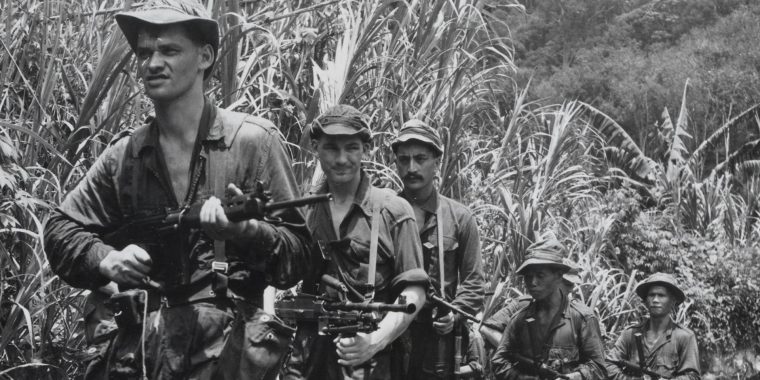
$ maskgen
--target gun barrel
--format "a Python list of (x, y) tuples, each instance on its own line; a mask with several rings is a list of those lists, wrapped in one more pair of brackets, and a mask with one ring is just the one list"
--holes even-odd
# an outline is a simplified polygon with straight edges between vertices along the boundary
[(648, 369), (643, 368), (636, 364), (625, 360), (608, 360), (608, 361), (621, 367), (625, 369), (631, 370), (632, 372), (647, 375), (655, 379), (670, 379), (671, 377), (663, 375)]
[(374, 303), (360, 303), (346, 302), (344, 303), (325, 303), (324, 309), (330, 311), (348, 311), (371, 312), (400, 312), (410, 314), (414, 313), (416, 310), (416, 304), (396, 304)]
[(329, 194), (322, 194), (301, 198), (286, 201), (276, 202), (272, 202), (264, 205), (263, 210), (264, 212), (268, 212), (280, 209), (285, 209), (299, 207), (312, 204), (324, 202), (332, 200), (332, 194), (328, 193)]
[(437, 303), (452, 310), (458, 314), (480, 325), (481, 320), (474, 316), (464, 311), (460, 308), (446, 301), (442, 298), (432, 293), (429, 298), (436, 303)]

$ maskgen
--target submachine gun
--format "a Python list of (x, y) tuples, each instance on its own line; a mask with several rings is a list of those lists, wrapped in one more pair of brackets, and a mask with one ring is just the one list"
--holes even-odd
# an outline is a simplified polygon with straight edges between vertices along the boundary
[[(136, 216), (128, 220), (121, 228), (105, 235), (105, 240), (111, 244), (122, 247), (134, 242), (147, 243), (158, 241), (167, 234), (181, 230), (196, 228), (200, 228), (200, 212), (205, 200), (201, 200), (186, 207), (175, 209), (166, 209)], [(277, 210), (290, 209), (332, 200), (331, 194), (323, 194), (285, 201), (275, 202), (271, 201), (271, 192), (264, 190), (262, 182), (258, 182), (254, 191), (223, 199), (221, 203), (225, 214), (229, 221), (236, 222), (252, 219), (261, 220), (267, 218), (270, 213)]]
[(416, 312), (416, 305), (412, 303), (407, 304), (404, 298), (400, 296), (399, 304), (391, 304), (375, 302), (351, 302), (346, 299), (347, 287), (340, 281), (329, 275), (323, 275), (321, 279), (323, 283), (338, 291), (339, 301), (329, 300), (321, 296), (303, 293), (287, 295), (275, 303), (275, 314), (291, 326), (295, 326), (300, 322), (309, 322), (316, 323), (319, 335), (331, 335), (354, 336), (359, 332), (368, 333), (376, 330), (384, 312), (400, 312), (410, 314)]
[(659, 379), (670, 379), (670, 377), (662, 375), (649, 369), (646, 364), (646, 359), (644, 355), (643, 342), (643, 335), (640, 331), (633, 334), (638, 356), (638, 364), (623, 360), (609, 360), (610, 362), (615, 364), (622, 368), (625, 371), (630, 372), (636, 375), (646, 375), (654, 380)]
[[(472, 375), (467, 371), (470, 367), (466, 365), (463, 371), (463, 364), (462, 345), (462, 336), (467, 333), (465, 323), (457, 323), (454, 328), (454, 352), (453, 356), (454, 364), (454, 375), (457, 379)], [(435, 294), (430, 294), (429, 299), (436, 305), (431, 312), (431, 317), (434, 320), (441, 316), (447, 315), (451, 311), (477, 324), (481, 324), (481, 320)], [(435, 374), (442, 377), (446, 375), (446, 370), (452, 358), (445, 341), (445, 337), (436, 334), (438, 340), (435, 367)]]

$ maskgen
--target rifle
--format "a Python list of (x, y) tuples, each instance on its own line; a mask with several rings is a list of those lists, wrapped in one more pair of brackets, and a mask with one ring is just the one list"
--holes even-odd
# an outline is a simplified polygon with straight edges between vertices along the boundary
[(435, 294), (429, 295), (430, 300), (437, 304), (437, 305), (450, 310), (478, 324), (482, 323), (480, 319), (464, 311), (460, 308), (447, 301)]
[[(161, 242), (166, 235), (176, 231), (200, 228), (200, 212), (205, 200), (177, 209), (167, 209), (146, 213), (129, 219), (118, 229), (104, 235), (104, 241), (118, 248), (122, 248), (135, 242), (146, 244)], [(225, 214), (232, 223), (252, 219), (262, 220), (274, 211), (284, 209), (290, 209), (331, 200), (331, 194), (325, 194), (278, 202), (271, 202), (271, 192), (263, 190), (263, 183), (258, 182), (254, 191), (224, 199), (222, 205)]]
[(534, 358), (532, 359), (517, 353), (510, 353), (506, 356), (509, 360), (514, 362), (519, 366), (531, 369), (540, 379), (554, 379), (559, 378), (569, 380), (569, 377), (547, 366), (541, 359), (541, 351), (536, 349), (532, 345), (537, 344), (541, 345), (541, 342), (538, 342), (536, 332), (536, 322), (535, 318), (527, 318), (526, 320), (528, 332), (530, 337), (531, 352)]
[(671, 377), (664, 376), (647, 368), (643, 345), (643, 335), (640, 331), (633, 334), (638, 356), (638, 365), (624, 360), (610, 360), (610, 362), (615, 364), (636, 374), (648, 375), (654, 379), (668, 379)]
[(522, 367), (531, 368), (538, 377), (542, 379), (554, 379), (558, 378), (562, 379), (569, 380), (568, 376), (557, 371), (549, 367), (544, 363), (540, 363), (517, 353), (509, 353), (506, 358)]
[[(436, 304), (430, 316), (434, 321), (440, 315), (446, 315), (450, 310), (462, 316), (479, 324), (482, 322), (479, 319), (435, 294), (430, 294), (429, 297), (432, 302)], [(445, 336), (437, 335), (438, 343), (437, 359), (434, 365), (434, 370), (437, 376), (445, 376), (451, 359)], [(454, 351), (453, 355), (454, 363), (454, 374), (457, 379), (464, 373), (460, 373), (460, 365), (462, 361), (462, 336), (464, 326), (460, 324), (454, 327)]]
[(623, 360), (607, 360), (611, 363), (615, 364), (624, 369), (632, 372), (637, 375), (647, 375), (654, 379), (669, 379), (672, 377), (662, 375), (658, 373), (642, 367), (631, 362)]
[(302, 293), (286, 296), (275, 303), (275, 314), (292, 326), (300, 322), (317, 322), (319, 335), (334, 335), (353, 336), (360, 332), (368, 333), (376, 330), (382, 317), (379, 313), (388, 312), (400, 312), (411, 314), (416, 311), (416, 304), (405, 304), (405, 299), (401, 298), (399, 304), (391, 304), (375, 302), (352, 302), (345, 299), (346, 286), (330, 275), (322, 275), (323, 282), (339, 291), (341, 300), (337, 301), (327, 299), (321, 296)]

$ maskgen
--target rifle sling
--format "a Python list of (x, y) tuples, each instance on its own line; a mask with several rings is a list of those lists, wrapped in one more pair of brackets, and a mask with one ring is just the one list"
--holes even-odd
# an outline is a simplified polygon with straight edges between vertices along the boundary
[[(216, 109), (207, 98), (204, 98), (204, 106), (191, 160), (191, 180), (186, 199), (183, 207), (189, 207), (196, 199), (199, 185), (204, 172), (206, 157), (201, 154), (204, 148), (203, 142), (207, 139), (210, 129), (216, 118)], [(217, 297), (225, 298), (229, 297), (227, 272), (228, 268), (226, 253), (226, 241), (214, 240), (214, 261), (211, 268), (214, 275), (212, 282), (212, 288), (211, 295)]]
[[(441, 203), (438, 199), (438, 206), (436, 212), (437, 235), (438, 251), (439, 275), (441, 298), (446, 299), (445, 289), (444, 274), (444, 257), (443, 234), (443, 230), (442, 221), (440, 217), (442, 213), (441, 212)], [(434, 195), (437, 197), (437, 194)]]
[(380, 215), (379, 204), (376, 203), (373, 207), (372, 212), (370, 241), (369, 262), (367, 281), (367, 292), (365, 295), (365, 301), (373, 301), (375, 294), (375, 283), (377, 260), (377, 256), (379, 233), (379, 227), (381, 220)]

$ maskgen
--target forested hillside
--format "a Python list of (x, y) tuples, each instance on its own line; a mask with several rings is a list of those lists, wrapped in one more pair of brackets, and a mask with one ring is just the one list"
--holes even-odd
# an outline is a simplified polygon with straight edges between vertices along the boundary
[[(693, 137), (685, 143), (692, 148), (716, 130), (721, 124), (760, 101), (760, 48), (757, 43), (760, 33), (760, 3), (746, 0), (572, 0), (568, 1), (527, 1), (524, 13), (502, 7), (498, 12), (507, 18), (506, 26), (496, 30), (512, 37), (515, 45), (516, 85), (521, 88), (529, 85), (529, 99), (553, 102), (575, 99), (590, 103), (610, 116), (625, 128), (647, 155), (661, 157), (665, 152), (657, 140), (658, 127), (663, 124), (662, 113), (667, 108), (671, 114), (680, 108), (682, 95), (688, 82), (685, 105), (689, 113), (689, 134)], [(726, 155), (760, 136), (758, 128), (746, 123), (726, 135), (726, 141), (714, 147), (705, 158), (710, 168), (726, 159)]]

